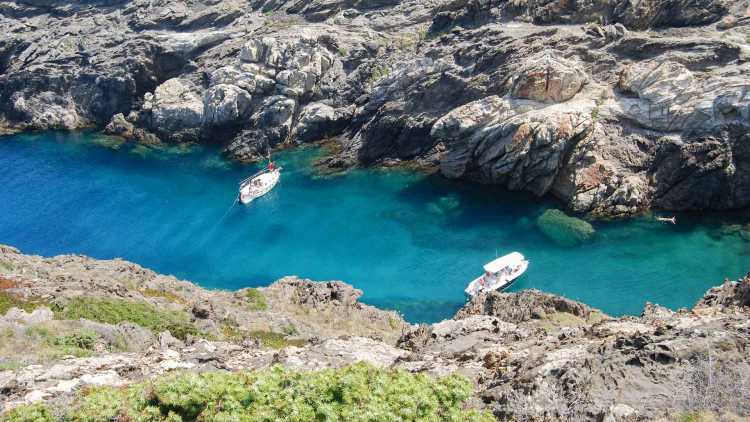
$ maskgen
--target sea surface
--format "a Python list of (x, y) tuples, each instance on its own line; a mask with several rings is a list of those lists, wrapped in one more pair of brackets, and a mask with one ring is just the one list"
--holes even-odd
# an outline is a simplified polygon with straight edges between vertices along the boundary
[(16, 246), (24, 252), (45, 255), (76, 253), (104, 259), (118, 257), (213, 288), (230, 289), (267, 285), (286, 274), (318, 280), (343, 280), (364, 291), (363, 302), (401, 311), (409, 321), (431, 322), (450, 317), (465, 301), (463, 290), (468, 282), (482, 272), (482, 265), (499, 255), (518, 250), (530, 259), (530, 269), (510, 290), (535, 288), (580, 300), (613, 315), (639, 314), (647, 300), (672, 308), (691, 306), (710, 287), (750, 271), (750, 242), (743, 240), (730, 225), (750, 223), (747, 213), (700, 216), (677, 215), (678, 225), (658, 223), (651, 216), (627, 221), (594, 223), (596, 234), (591, 242), (565, 248), (545, 238), (534, 222), (543, 211), (560, 205), (491, 187), (462, 183), (405, 170), (356, 170), (340, 176), (318, 176), (312, 165), (321, 152), (311, 148), (279, 153), (274, 158), (283, 166), (282, 181), (271, 193), (247, 206), (234, 204), (238, 181), (257, 170), (254, 166), (232, 165), (221, 158), (218, 148), (193, 146), (156, 149), (86, 133), (41, 133), (0, 138), (0, 243)]

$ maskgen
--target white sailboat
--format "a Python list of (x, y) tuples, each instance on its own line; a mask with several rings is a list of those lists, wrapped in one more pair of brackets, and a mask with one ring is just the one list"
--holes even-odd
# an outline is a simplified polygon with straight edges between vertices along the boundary
[(525, 272), (528, 267), (529, 263), (521, 253), (517, 252), (516, 251), (496, 259), (484, 265), (484, 269), (485, 273), (474, 280), (468, 285), (464, 292), (470, 296), (474, 296), (484, 292), (504, 289), (508, 287), (521, 275)]
[(238, 200), (243, 204), (247, 204), (271, 191), (280, 180), (281, 167), (277, 167), (273, 161), (269, 159), (269, 163), (267, 167), (254, 175), (243, 180), (240, 184)]

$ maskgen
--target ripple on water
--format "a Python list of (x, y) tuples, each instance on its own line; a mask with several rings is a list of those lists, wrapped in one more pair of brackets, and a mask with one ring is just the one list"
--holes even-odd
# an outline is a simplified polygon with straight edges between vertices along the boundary
[(750, 269), (750, 244), (735, 227), (749, 224), (746, 213), (703, 216), (679, 215), (676, 227), (646, 219), (593, 223), (596, 233), (590, 242), (564, 249), (543, 236), (535, 224), (538, 217), (556, 204), (486, 186), (479, 186), (403, 170), (356, 170), (330, 178), (317, 178), (313, 166), (321, 151), (312, 148), (275, 154), (274, 159), (285, 168), (281, 182), (271, 193), (247, 206), (233, 205), (238, 182), (257, 168), (226, 163), (218, 150), (199, 146), (157, 148), (126, 142), (114, 148), (95, 134), (40, 133), (3, 138), (0, 144), (0, 184), (0, 241), (37, 254), (81, 253), (100, 258), (121, 257), (210, 287), (231, 289), (262, 285), (289, 274), (320, 280), (341, 279), (363, 290), (365, 302), (399, 310), (411, 321), (433, 321), (449, 317), (464, 303), (463, 288), (492, 257), (518, 249), (532, 261), (529, 270), (511, 289), (537, 288), (586, 302), (611, 314), (639, 313), (647, 300), (675, 308), (692, 305), (706, 289), (727, 277), (736, 278)]

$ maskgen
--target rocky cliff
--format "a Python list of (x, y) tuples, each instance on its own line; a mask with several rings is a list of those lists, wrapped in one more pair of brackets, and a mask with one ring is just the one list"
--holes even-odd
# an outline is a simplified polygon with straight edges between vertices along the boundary
[(229, 157), (239, 160), (256, 160), (267, 148), (333, 138), (338, 144), (337, 153), (325, 161), (328, 166), (385, 165), (408, 160), (436, 167), (447, 177), (469, 179), (558, 198), (575, 212), (599, 215), (627, 215), (652, 207), (677, 210), (732, 209), (750, 206), (750, 112), (749, 93), (750, 11), (747, 0), (586, 1), (542, 0), (374, 0), (254, 1), (224, 0), (167, 1), (157, 0), (0, 1), (0, 23), (5, 35), (0, 42), (0, 124), (3, 130), (100, 128), (141, 142), (220, 142)]
[(432, 375), (461, 374), (472, 381), (476, 391), (468, 406), (493, 413), (499, 420), (597, 420), (601, 421), (674, 420), (701, 412), (731, 419), (750, 416), (750, 360), (747, 351), (750, 346), (750, 277), (709, 290), (692, 310), (672, 311), (649, 303), (640, 317), (612, 318), (581, 303), (536, 291), (485, 294), (472, 300), (452, 319), (429, 325), (409, 325), (393, 312), (382, 311), (356, 302), (361, 292), (341, 282), (315, 282), (288, 277), (263, 288), (232, 292), (208, 290), (121, 260), (101, 261), (79, 256), (40, 257), (24, 255), (12, 248), (0, 247), (0, 367), (0, 403), (6, 411), (29, 402), (43, 402), (62, 410), (74, 399), (98, 386), (123, 386), (174, 372), (187, 372), (256, 370), (277, 365), (300, 371), (345, 367), (356, 362)]

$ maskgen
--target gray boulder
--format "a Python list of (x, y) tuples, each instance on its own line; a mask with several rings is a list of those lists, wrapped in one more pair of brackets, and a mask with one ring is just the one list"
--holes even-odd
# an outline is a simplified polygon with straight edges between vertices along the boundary
[(531, 57), (524, 62), (513, 81), (511, 95), (516, 98), (521, 98), (545, 102), (563, 102), (570, 99), (579, 92), (587, 80), (587, 76), (580, 68), (580, 64), (555, 56), (547, 51), (539, 55)]
[(59, 129), (72, 130), (86, 125), (84, 120), (78, 115), (74, 101), (70, 97), (49, 91), (45, 91), (27, 96), (21, 92), (15, 93), (11, 99), (13, 112), (17, 113), (31, 127), (41, 129)]
[(104, 132), (111, 135), (115, 135), (120, 136), (125, 138), (129, 138), (133, 137), (135, 129), (136, 129), (134, 124), (128, 121), (122, 113), (119, 113), (114, 115), (110, 121), (105, 128)]
[(208, 89), (204, 96), (205, 124), (211, 126), (219, 126), (229, 124), (240, 124), (242, 119), (245, 118), (250, 110), (252, 97), (248, 92), (234, 85), (222, 84), (218, 84)]
[(204, 120), (204, 104), (200, 97), (195, 94), (187, 81), (177, 78), (172, 78), (157, 87), (153, 94), (146, 94), (143, 109), (151, 111), (152, 120), (151, 125), (154, 131), (164, 139), (175, 141), (188, 141), (197, 139)]
[(338, 134), (344, 129), (351, 119), (354, 109), (353, 107), (334, 108), (323, 103), (311, 103), (302, 108), (298, 122), (295, 131), (295, 139), (301, 142), (308, 142), (327, 138)]

